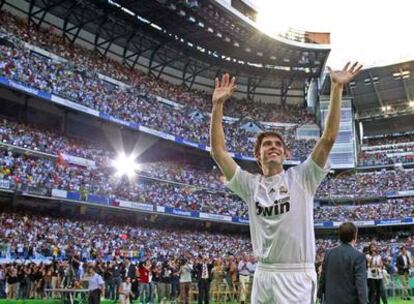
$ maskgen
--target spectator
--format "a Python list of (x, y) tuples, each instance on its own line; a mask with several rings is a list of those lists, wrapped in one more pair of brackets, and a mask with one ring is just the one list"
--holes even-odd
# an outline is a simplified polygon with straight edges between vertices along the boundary
[(104, 282), (101, 276), (95, 272), (94, 266), (90, 266), (88, 271), (89, 275), (89, 279), (88, 284), (89, 295), (88, 299), (90, 304), (99, 304), (101, 299), (101, 294), (105, 293), (104, 292)]
[(129, 277), (125, 277), (119, 288), (119, 295), (120, 303), (123, 304), (130, 304), (130, 298), (133, 298), (134, 296), (132, 289), (131, 278)]
[(401, 285), (402, 291), (402, 299), (405, 300), (411, 300), (408, 290), (409, 286), (409, 271), (411, 264), (410, 258), (407, 253), (406, 247), (402, 245), (400, 254), (397, 258), (397, 263), (398, 273)]

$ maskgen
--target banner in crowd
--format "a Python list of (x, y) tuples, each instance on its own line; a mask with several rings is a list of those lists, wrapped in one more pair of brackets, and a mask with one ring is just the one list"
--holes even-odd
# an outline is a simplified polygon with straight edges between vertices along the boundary
[(67, 193), (69, 193), (65, 190), (57, 189), (52, 189), (51, 195), (53, 196), (51, 197), (67, 198)]
[(190, 211), (184, 210), (168, 207), (164, 207), (165, 209), (165, 213), (186, 217), (200, 218), (199, 217), (199, 212), (195, 211)]
[(99, 112), (95, 110), (78, 103), (74, 102), (68, 100), (55, 95), (50, 95), (50, 97), (48, 100), (61, 105), (77, 110), (81, 112), (87, 113), (96, 117), (99, 117)]
[(4, 77), (0, 77), (0, 84), (25, 92), (29, 94), (37, 96), (43, 99), (50, 100), (51, 100), (51, 94), (49, 93), (38, 90), (15, 81), (9, 79)]
[(245, 224), (249, 224), (249, 220), (245, 218), (236, 217), (232, 217), (232, 222), (237, 223)]
[(123, 89), (126, 89), (131, 87), (131, 86), (124, 83), (106, 75), (99, 73), (97, 73), (99, 79), (103, 80), (104, 81), (108, 82), (113, 85), (117, 86)]
[(227, 222), (232, 222), (232, 217), (230, 216), (216, 214), (212, 214), (200, 212), (199, 215), (200, 218), (205, 219), (209, 219), (222, 221)]
[(399, 197), (414, 196), (414, 190), (407, 190), (405, 191), (399, 191), (391, 192), (390, 195), (386, 195), (389, 197)]
[(6, 189), (10, 189), (10, 182), (9, 180), (1, 179), (0, 180), (0, 188)]
[(47, 196), (48, 192), (48, 189), (46, 188), (41, 187), (27, 186), (25, 185), (22, 189), (23, 194), (31, 194), (41, 196)]
[(389, 225), (397, 225), (402, 223), (402, 220), (400, 219), (382, 219), (380, 220), (375, 220), (375, 224), (378, 226)]
[(98, 204), (109, 205), (109, 197), (104, 196), (100, 195), (91, 194), (87, 194), (87, 202)]
[(156, 212), (163, 213), (165, 212), (165, 207), (161, 206), (156, 206)]
[(146, 211), (154, 211), (154, 207), (152, 204), (148, 204), (144, 203), (134, 202), (122, 200), (115, 200), (120, 204), (117, 206), (122, 207), (123, 207), (135, 209)]
[(67, 199), (75, 200), (79, 200), (78, 201), (82, 198), (81, 197), (80, 193), (76, 192), (68, 191), (67, 194)]
[(158, 101), (163, 103), (166, 104), (167, 104), (174, 107), (175, 108), (181, 109), (185, 106), (180, 104), (179, 104), (175, 102), (159, 96), (154, 96)]
[(25, 48), (30, 49), (30, 50), (56, 62), (63, 63), (67, 63), (68, 61), (68, 60), (64, 58), (52, 53), (48, 51), (38, 47), (30, 44), (26, 42), (24, 44)]
[(375, 226), (375, 221), (373, 220), (368, 220), (366, 221), (353, 221), (353, 223), (357, 226), (361, 227), (368, 226)]
[(63, 159), (69, 163), (85, 167), (92, 168), (96, 168), (96, 164), (95, 161), (75, 156), (69, 155), (70, 154), (61, 153)]

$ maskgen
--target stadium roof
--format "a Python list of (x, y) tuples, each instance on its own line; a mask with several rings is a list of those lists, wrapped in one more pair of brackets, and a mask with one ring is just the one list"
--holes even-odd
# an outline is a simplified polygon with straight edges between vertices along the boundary
[(197, 6), (188, 6), (182, 1), (144, 0), (139, 2), (133, 1), (124, 6), (162, 28), (183, 38), (187, 41), (215, 51), (221, 55), (253, 63), (266, 64), (283, 67), (309, 68), (314, 70), (314, 73), (319, 74), (329, 52), (329, 48), (325, 45), (307, 44), (295, 44), (292, 40), (291, 44), (279, 41), (264, 34), (258, 30), (250, 20), (243, 19), (227, 10), (227, 8), (216, 1), (200, 1)]
[[(363, 69), (357, 77), (352, 81), (347, 89), (346, 94), (353, 96), (353, 104), (357, 114), (356, 118), (360, 121), (364, 122), (366, 132), (373, 135), (383, 132), (387, 130), (391, 132), (407, 131), (414, 128), (413, 117), (414, 119), (414, 61), (409, 61), (383, 66), (377, 66)], [(324, 81), (322, 92), (328, 94), (330, 83), (329, 77)]]
[[(364, 120), (381, 119), (385, 117), (398, 116), (414, 113), (414, 106), (413, 102), (414, 98), (414, 61), (411, 61), (384, 66), (380, 66), (363, 69), (355, 79), (351, 82), (347, 91), (353, 98), (353, 102), (360, 120)], [(329, 77), (327, 77), (323, 87), (324, 94), (327, 94), (330, 84)]]
[(79, 40), (82, 29), (96, 36), (89, 40), (102, 55), (116, 51), (117, 55), (122, 57), (125, 64), (133, 67), (143, 58), (147, 59), (150, 73), (159, 78), (167, 66), (182, 72), (183, 84), (192, 84), (197, 75), (212, 79), (226, 70), (238, 76), (239, 83), (256, 87), (303, 88), (303, 80), (319, 76), (324, 66), (330, 50), (329, 46), (306, 43), (299, 43), (285, 39), (276, 40), (258, 31), (252, 23), (238, 17), (214, 0), (198, 1), (196, 6), (188, 5), (189, 1), (175, 0), (120, 0), (116, 1), (106, 0), (85, 0), (81, 1), (59, 0), (33, 0), (25, 2), (27, 7), (10, 0), (2, 0), (9, 5), (19, 9), (27, 15), (28, 20), (40, 25), (44, 22), (47, 13), (59, 17), (62, 21), (47, 18), (52, 24), (63, 31), (65, 37), (71, 41)]

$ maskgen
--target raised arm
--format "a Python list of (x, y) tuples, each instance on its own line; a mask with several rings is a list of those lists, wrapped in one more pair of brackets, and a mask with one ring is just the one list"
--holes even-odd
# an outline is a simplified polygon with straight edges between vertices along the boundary
[(326, 118), (325, 127), (322, 135), (315, 146), (311, 155), (313, 161), (323, 168), (325, 165), (331, 150), (335, 142), (339, 129), (339, 127), (341, 112), (342, 94), (344, 86), (348, 83), (358, 74), (362, 67), (362, 65), (358, 65), (357, 61), (349, 68), (350, 64), (349, 61), (341, 71), (334, 71), (328, 67), (329, 73), (330, 73), (331, 83), (330, 100), (327, 117)]
[(235, 89), (235, 77), (230, 78), (229, 74), (224, 74), (221, 81), (217, 78), (215, 80), (215, 89), (212, 98), (212, 103), (213, 103), (211, 116), (210, 137), (211, 155), (220, 168), (228, 181), (234, 176), (237, 166), (236, 162), (232, 158), (227, 151), (225, 145), (225, 140), (222, 121), (223, 117), (223, 109), (225, 101), (231, 96)]

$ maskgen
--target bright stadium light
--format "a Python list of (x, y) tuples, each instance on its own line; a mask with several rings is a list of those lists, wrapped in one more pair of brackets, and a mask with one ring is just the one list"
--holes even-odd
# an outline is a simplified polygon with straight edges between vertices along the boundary
[(112, 166), (117, 170), (116, 175), (116, 176), (120, 177), (125, 175), (129, 178), (133, 178), (136, 173), (136, 171), (140, 169), (140, 168), (139, 164), (135, 162), (135, 158), (132, 154), (128, 156), (123, 153), (120, 153), (116, 159), (112, 161)]

